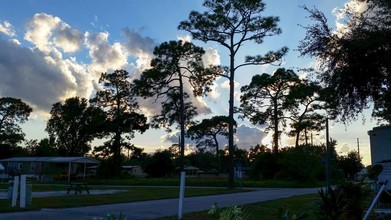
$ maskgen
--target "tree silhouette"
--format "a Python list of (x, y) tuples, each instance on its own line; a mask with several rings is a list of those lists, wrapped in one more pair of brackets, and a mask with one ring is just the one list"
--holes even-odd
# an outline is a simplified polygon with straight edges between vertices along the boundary
[(51, 137), (55, 138), (55, 142), (57, 146), (59, 154), (62, 156), (83, 156), (91, 149), (90, 144), (98, 132), (102, 132), (105, 119), (105, 114), (101, 109), (94, 107), (88, 105), (88, 100), (84, 98), (74, 97), (66, 99), (63, 105), (61, 102), (54, 103), (50, 112), (51, 116), (47, 123), (46, 130)]
[(3, 147), (10, 147), (14, 146), (24, 140), (24, 134), (18, 124), (19, 123), (23, 123), (27, 121), (29, 116), (32, 111), (32, 108), (20, 99), (9, 97), (1, 97), (0, 100), (0, 144)]
[[(96, 93), (96, 97), (90, 100), (92, 104), (106, 110), (105, 133), (110, 136), (109, 140), (100, 148), (96, 150), (102, 150), (106, 155), (108, 154), (113, 156), (113, 165), (114, 166), (113, 174), (119, 174), (121, 169), (122, 160), (121, 153), (123, 146), (128, 145), (127, 140), (131, 139), (134, 135), (134, 131), (145, 132), (148, 128), (147, 119), (143, 114), (139, 113), (139, 107), (135, 97), (132, 92), (127, 70), (116, 70), (112, 73), (102, 73), (101, 77), (99, 81), (103, 86), (103, 90)], [(124, 137), (121, 135), (127, 135)]]
[(253, 124), (268, 124), (266, 131), (271, 130), (273, 131), (273, 152), (277, 154), (279, 145), (278, 143), (281, 132), (280, 127), (282, 126), (286, 126), (286, 121), (289, 117), (287, 113), (298, 107), (295, 101), (289, 98), (290, 93), (292, 88), (296, 86), (300, 83), (299, 77), (291, 70), (287, 70), (280, 68), (271, 75), (265, 73), (261, 75), (257, 75), (253, 76), (251, 83), (241, 88), (241, 93), (242, 91), (240, 112), (244, 114), (241, 117), (250, 119)]
[[(197, 148), (204, 148), (208, 147), (210, 148), (214, 148), (216, 152), (216, 156), (217, 160), (218, 170), (220, 165), (218, 151), (219, 153), (219, 145), (217, 139), (218, 135), (228, 137), (228, 130), (229, 118), (226, 116), (215, 116), (209, 119), (204, 119), (199, 123), (190, 127), (187, 132), (188, 136), (193, 140), (196, 140)], [(234, 125), (236, 129), (237, 124), (235, 120)]]
[(233, 187), (234, 181), (234, 123), (234, 88), (235, 72), (241, 67), (251, 65), (260, 65), (273, 63), (281, 59), (287, 51), (286, 46), (275, 52), (271, 51), (266, 53), (265, 55), (247, 56), (244, 62), (240, 64), (235, 64), (235, 59), (242, 46), (249, 42), (253, 42), (260, 45), (265, 37), (277, 35), (282, 32), (277, 26), (279, 18), (270, 16), (263, 16), (260, 14), (264, 11), (265, 5), (261, 0), (205, 0), (203, 5), (207, 10), (202, 13), (195, 11), (191, 12), (187, 21), (182, 21), (178, 27), (179, 29), (188, 31), (194, 39), (206, 42), (212, 41), (218, 43), (228, 50), (230, 59), (229, 64), (224, 75), (229, 81), (230, 88), (229, 97), (229, 113), (228, 117), (230, 117), (228, 142), (230, 158), (229, 181), (229, 187)]
[(309, 9), (305, 7), (305, 10), (309, 12), (310, 18), (316, 22), (315, 24), (305, 27), (307, 33), (305, 38), (301, 42), (299, 46), (299, 50), (302, 56), (308, 56), (318, 58), (320, 65), (321, 72), (319, 76), (322, 81), (333, 93), (333, 97), (336, 101), (336, 107), (342, 121), (347, 121), (355, 117), (373, 101), (374, 106), (373, 116), (386, 121), (391, 122), (391, 109), (390, 105), (391, 89), (391, 15), (391, 4), (385, 0), (360, 0), (357, 2), (365, 2), (368, 8), (363, 12), (358, 12), (353, 9), (346, 6), (345, 10), (346, 14), (345, 21), (343, 28), (334, 30), (328, 26), (326, 18), (322, 12), (316, 9)]
[(144, 72), (139, 80), (134, 80), (134, 90), (140, 95), (145, 98), (150, 97), (155, 97), (155, 101), (160, 100), (162, 104), (162, 109), (159, 115), (155, 115), (151, 123), (155, 127), (165, 127), (169, 129), (176, 122), (180, 128), (180, 134), (181, 168), (183, 169), (184, 144), (185, 140), (185, 126), (191, 123), (190, 119), (196, 114), (196, 108), (189, 102), (185, 102), (190, 96), (185, 91), (185, 86), (190, 85), (195, 96), (203, 95), (210, 90), (209, 86), (211, 85), (217, 74), (220, 70), (214, 67), (205, 67), (203, 63), (202, 58), (205, 52), (202, 48), (198, 47), (191, 43), (179, 41), (166, 42), (155, 48), (154, 53), (155, 57), (151, 62), (152, 68)]

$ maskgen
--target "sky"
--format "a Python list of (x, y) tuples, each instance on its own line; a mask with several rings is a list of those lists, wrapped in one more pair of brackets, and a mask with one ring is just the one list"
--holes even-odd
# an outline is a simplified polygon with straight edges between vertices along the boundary
[[(227, 52), (220, 45), (192, 40), (188, 33), (177, 29), (179, 22), (187, 19), (191, 10), (203, 11), (202, 0), (145, 0), (141, 1), (129, 0), (104, 1), (80, 0), (4, 0), (0, 9), (0, 97), (12, 97), (21, 99), (32, 107), (33, 111), (28, 122), (22, 125), (27, 139), (41, 139), (48, 136), (45, 129), (52, 104), (75, 96), (91, 98), (99, 87), (98, 80), (101, 72), (111, 72), (116, 69), (126, 69), (133, 78), (137, 78), (149, 65), (154, 47), (166, 41), (182, 39), (192, 42), (206, 50), (204, 61), (210, 64), (228, 65)], [(263, 54), (270, 50), (275, 50), (287, 45), (290, 52), (284, 57), (281, 68), (295, 68), (314, 67), (316, 61), (307, 57), (300, 57), (297, 48), (299, 41), (305, 37), (305, 31), (300, 25), (306, 26), (310, 21), (307, 14), (301, 6), (316, 7), (325, 13), (329, 24), (337, 28), (341, 26), (341, 10), (349, 1), (343, 0), (315, 1), (309, 0), (266, 0), (264, 15), (279, 16), (279, 26), (282, 30), (282, 35), (266, 38), (263, 44), (249, 44), (244, 46), (236, 58), (236, 62), (242, 62), (246, 55)], [(357, 138), (364, 164), (370, 164), (368, 131), (376, 125), (368, 111), (356, 121), (346, 125), (330, 121), (330, 137), (338, 141), (337, 152), (342, 154), (357, 149)], [(228, 114), (228, 81), (220, 77), (213, 86), (213, 92), (207, 97), (193, 99), (202, 118)], [(158, 149), (166, 148), (179, 141), (176, 133), (168, 134), (162, 130), (149, 130), (143, 134), (137, 134), (132, 141), (136, 146), (144, 148), (146, 152), (152, 152)], [(239, 125), (235, 139), (238, 146), (242, 148), (248, 148), (262, 142), (269, 145), (271, 137), (263, 132), (265, 126), (252, 124), (247, 121), (238, 120)], [(254, 74), (273, 73), (275, 66), (266, 65), (241, 68), (236, 75), (235, 95), (237, 99), (234, 104), (239, 105), (240, 87), (249, 84)], [(150, 116), (160, 109), (155, 104), (141, 101), (142, 112)], [(324, 143), (325, 132), (313, 133), (314, 143)], [(227, 140), (221, 139), (221, 146)], [(284, 138), (285, 143), (292, 142)]]

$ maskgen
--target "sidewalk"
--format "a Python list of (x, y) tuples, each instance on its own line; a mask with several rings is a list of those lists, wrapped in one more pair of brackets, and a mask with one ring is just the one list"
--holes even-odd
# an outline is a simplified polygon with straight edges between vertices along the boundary
[[(108, 214), (113, 213), (117, 216), (120, 212), (127, 217), (128, 220), (135, 220), (154, 219), (167, 216), (176, 216), (178, 211), (178, 199), (166, 199), (162, 200), (158, 200), (138, 202), (83, 207), (73, 208), (51, 209), (43, 209), (39, 211), (0, 214), (0, 220), (12, 219), (13, 220), (36, 220), (41, 219), (70, 220), (75, 219), (79, 220), (106, 219)], [(225, 207), (235, 205), (242, 205), (289, 197), (297, 195), (303, 195), (317, 192), (316, 188), (264, 188), (253, 191), (240, 193), (219, 195), (185, 198), (184, 203), (184, 213), (188, 213), (207, 210), (215, 203), (220, 207)]]

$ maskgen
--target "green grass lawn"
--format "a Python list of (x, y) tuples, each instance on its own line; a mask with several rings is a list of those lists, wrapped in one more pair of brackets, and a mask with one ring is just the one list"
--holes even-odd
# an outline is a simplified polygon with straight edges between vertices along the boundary
[[(179, 194), (179, 189), (176, 187), (171, 188), (151, 187), (135, 187), (113, 186), (90, 186), (91, 190), (98, 189), (116, 189), (126, 190), (128, 191), (114, 194), (90, 195), (73, 195), (57, 197), (32, 198), (32, 206), (27, 206), (24, 210), (37, 210), (43, 208), (56, 208), (75, 207), (108, 204), (121, 203), (139, 201), (162, 199), (173, 198), (177, 198)], [(219, 194), (241, 192), (246, 191), (238, 189), (230, 190), (226, 188), (187, 188), (184, 195), (188, 197), (195, 196), (212, 195)], [(49, 185), (33, 184), (32, 189), (34, 191), (65, 191), (66, 185)], [(10, 200), (6, 199), (2, 199), (0, 202), (0, 212), (23, 211), (19, 208), (14, 208), (10, 207)]]
[[(245, 218), (250, 220), (254, 219), (271, 220), (285, 219), (284, 215), (287, 211), (289, 214), (289, 218), (285, 218), (288, 219), (294, 219), (294, 215), (297, 217), (304, 215), (301, 219), (305, 219), (309, 220), (316, 219), (316, 212), (317, 208), (318, 194), (309, 194), (311, 195), (296, 196), (288, 198), (275, 200), (253, 204), (240, 207), (244, 214)], [(208, 214), (208, 210), (204, 212), (200, 212), (185, 214), (183, 220), (197, 220), (218, 219), (218, 215), (212, 215)], [(178, 218), (174, 215), (173, 217), (161, 218), (158, 220), (173, 220)]]

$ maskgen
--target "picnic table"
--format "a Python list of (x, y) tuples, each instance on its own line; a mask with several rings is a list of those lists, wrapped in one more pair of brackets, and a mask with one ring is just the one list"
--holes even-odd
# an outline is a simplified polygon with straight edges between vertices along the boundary
[(67, 195), (68, 194), (72, 191), (74, 191), (74, 194), (78, 194), (78, 193), (82, 194), (83, 189), (85, 191), (89, 194), (89, 187), (87, 183), (73, 182), (71, 184), (70, 182), (67, 188), (66, 187), (67, 191)]

